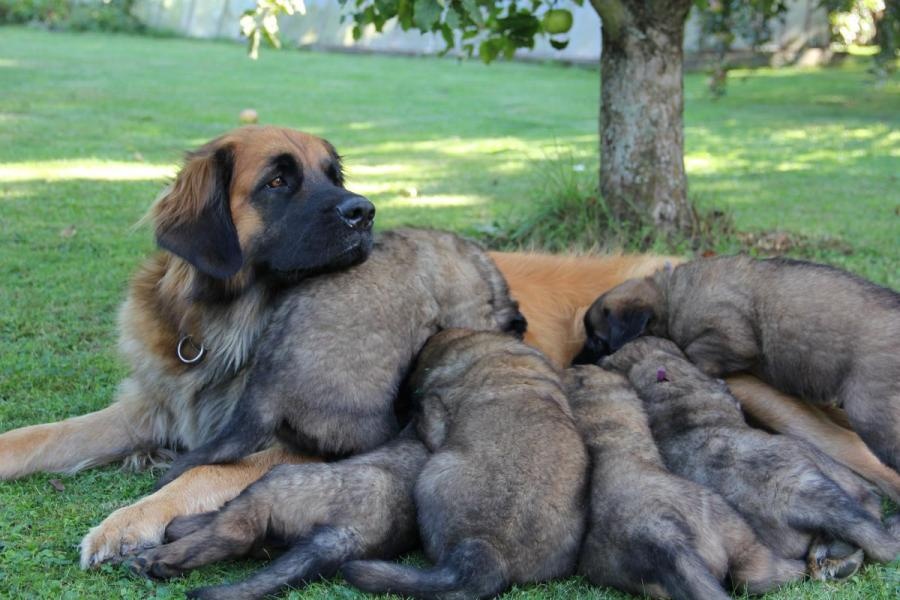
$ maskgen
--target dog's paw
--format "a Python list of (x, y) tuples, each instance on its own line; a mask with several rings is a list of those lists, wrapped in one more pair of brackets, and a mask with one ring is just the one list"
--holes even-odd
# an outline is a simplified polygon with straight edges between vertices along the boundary
[(86, 569), (93, 568), (104, 562), (118, 562), (135, 553), (161, 544), (167, 524), (174, 516), (164, 502), (147, 502), (153, 497), (149, 497), (135, 504), (118, 509), (87, 534), (81, 542), (81, 568)]
[(856, 573), (863, 563), (864, 557), (863, 550), (841, 541), (835, 540), (817, 540), (810, 549), (807, 561), (809, 575), (811, 579), (821, 581), (846, 579)]

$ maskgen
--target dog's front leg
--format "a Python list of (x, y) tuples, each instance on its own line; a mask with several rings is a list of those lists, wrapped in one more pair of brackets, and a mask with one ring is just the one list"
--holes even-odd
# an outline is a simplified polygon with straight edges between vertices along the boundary
[(12, 479), (37, 472), (55, 472), (72, 473), (88, 467), (104, 464), (123, 458), (139, 450), (150, 450), (154, 448), (152, 425), (141, 406), (121, 398), (103, 410), (53, 423), (36, 425), (13, 430), (0, 435), (0, 480)]
[(155, 546), (162, 542), (167, 524), (176, 517), (215, 510), (236, 496), (246, 487), (261, 477), (273, 466), (278, 464), (307, 462), (314, 459), (292, 453), (280, 448), (274, 448), (251, 455), (239, 462), (223, 465), (207, 465), (194, 468), (152, 494), (131, 505), (116, 510), (99, 525), (91, 530), (81, 543), (81, 568), (90, 568), (106, 561), (118, 561), (134, 552)]

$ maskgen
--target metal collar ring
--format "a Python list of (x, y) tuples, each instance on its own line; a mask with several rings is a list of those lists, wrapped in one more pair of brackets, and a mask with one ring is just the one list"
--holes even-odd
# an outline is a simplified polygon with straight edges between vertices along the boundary
[[(177, 356), (182, 363), (190, 365), (198, 363), (202, 359), (205, 354), (205, 348), (203, 344), (197, 346), (193, 341), (192, 336), (186, 335), (179, 340), (177, 347)], [(191, 358), (184, 357), (183, 349), (186, 343), (189, 343), (196, 351), (196, 355)]]

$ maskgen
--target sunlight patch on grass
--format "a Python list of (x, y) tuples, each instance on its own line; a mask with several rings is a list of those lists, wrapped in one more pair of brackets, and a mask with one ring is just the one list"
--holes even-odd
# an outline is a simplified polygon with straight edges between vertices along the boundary
[(405, 188), (413, 186), (403, 184), (408, 184), (408, 180), (395, 180), (385, 183), (377, 183), (369, 181), (356, 181), (351, 179), (348, 183), (348, 188), (356, 193), (369, 196), (398, 195), (402, 193)]
[(685, 155), (684, 159), (685, 163), (685, 167), (688, 174), (701, 173), (716, 173), (719, 169), (719, 158), (715, 157), (708, 153), (694, 153), (696, 154)]
[(439, 194), (437, 195), (424, 195), (415, 197), (401, 198), (384, 201), (379, 204), (380, 207), (388, 208), (395, 207), (441, 207), (464, 206), (473, 206), (483, 204), (486, 199), (476, 196)]
[(364, 176), (364, 177), (390, 175), (407, 175), (410, 170), (410, 166), (403, 164), (373, 164), (371, 165), (355, 163), (350, 166), (345, 168), (345, 176), (349, 177)]
[(345, 126), (348, 130), (355, 131), (360, 131), (369, 130), (375, 128), (377, 124), (370, 122), (355, 122), (345, 124)]
[(774, 170), (778, 172), (804, 171), (813, 168), (812, 164), (795, 161), (783, 161), (774, 166)]
[(171, 165), (113, 161), (78, 160), (7, 163), (0, 164), (0, 182), (54, 181), (77, 180), (118, 181), (161, 180), (174, 176), (177, 166)]
[(3, 187), (5, 188), (0, 188), (0, 200), (11, 200), (20, 198), (24, 198), (30, 195), (29, 191), (25, 187), (21, 187), (9, 188)]

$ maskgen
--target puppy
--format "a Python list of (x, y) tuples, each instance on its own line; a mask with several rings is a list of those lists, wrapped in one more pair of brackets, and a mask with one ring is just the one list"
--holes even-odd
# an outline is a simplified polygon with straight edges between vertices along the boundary
[(842, 405), (854, 429), (879, 458), (896, 470), (900, 470), (900, 295), (832, 267), (785, 259), (755, 260), (740, 256), (699, 260), (662, 271), (644, 279), (630, 280), (601, 296), (584, 317), (589, 339), (580, 360), (594, 360), (645, 333), (673, 340), (704, 373), (717, 377), (740, 371), (750, 371), (778, 389), (814, 403)]
[(363, 590), (429, 598), (482, 598), (496, 595), (511, 585), (545, 580), (569, 574), (573, 570), (583, 530), (587, 456), (573, 421), (557, 371), (541, 353), (510, 337), (488, 332), (456, 330), (447, 330), (433, 337), (424, 349), (411, 381), (418, 400), (415, 421), (420, 436), (432, 453), (416, 484), (414, 494), (424, 551), (436, 565), (428, 570), (378, 561), (350, 561), (340, 570), (348, 581)]
[(130, 563), (133, 570), (153, 577), (168, 578), (205, 564), (246, 554), (262, 543), (278, 543), (288, 545), (286, 551), (268, 566), (240, 583), (199, 589), (189, 592), (188, 597), (231, 600), (261, 598), (279, 592), (283, 587), (333, 575), (341, 564), (350, 559), (375, 557), (387, 558), (412, 549), (418, 540), (412, 490), (417, 476), (429, 454), (408, 425), (398, 438), (371, 452), (335, 463), (277, 466), (219, 511), (175, 519), (165, 532), (171, 543), (143, 552)]
[(760, 542), (748, 524), (715, 492), (666, 471), (653, 439), (638, 395), (622, 376), (588, 364), (567, 370), (564, 381), (575, 420), (587, 446), (591, 458), (590, 505), (587, 534), (580, 555), (578, 571), (596, 585), (611, 586), (635, 594), (698, 600), (729, 599), (720, 583), (730, 573), (733, 584), (758, 594), (804, 575), (804, 562), (781, 558)]
[[(812, 576), (825, 577), (822, 570), (834, 570), (838, 576), (849, 575), (858, 565), (857, 558), (840, 556), (849, 546), (831, 543), (832, 538), (862, 548), (870, 558), (880, 562), (892, 561), (900, 552), (900, 541), (881, 525), (878, 498), (859, 477), (814, 448), (798, 440), (753, 429), (745, 423), (737, 401), (730, 395), (725, 384), (705, 375), (686, 359), (674, 343), (659, 338), (645, 337), (629, 343), (604, 361), (604, 366), (625, 373), (643, 401), (653, 435), (667, 468), (673, 472), (717, 491), (746, 518), (762, 541), (786, 558), (801, 558), (810, 550)], [(826, 549), (810, 548), (815, 535), (822, 535)], [(847, 558), (847, 564), (835, 567), (825, 560)]]
[(480, 246), (449, 233), (419, 230), (401, 230), (380, 234), (367, 262), (341, 272), (299, 282), (276, 308), (264, 337), (268, 343), (259, 348), (245, 387), (230, 420), (210, 442), (178, 458), (159, 482), (160, 487), (196, 465), (233, 462), (267, 445), (275, 435), (299, 452), (332, 458), (370, 450), (397, 434), (399, 427), (393, 404), (408, 367), (426, 340), (440, 328), (457, 327), (524, 332), (524, 322), (501, 274)]

